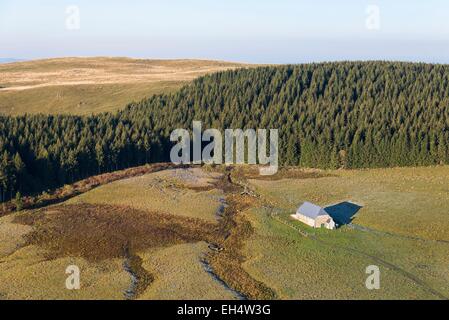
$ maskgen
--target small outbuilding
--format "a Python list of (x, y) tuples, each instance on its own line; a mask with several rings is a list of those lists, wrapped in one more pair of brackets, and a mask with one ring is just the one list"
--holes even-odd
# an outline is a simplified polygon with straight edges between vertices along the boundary
[(305, 202), (300, 206), (295, 214), (291, 216), (291, 217), (304, 223), (314, 228), (324, 228), (332, 230), (336, 229), (336, 225), (332, 217), (327, 213), (325, 209), (317, 205), (313, 204), (309, 202)]

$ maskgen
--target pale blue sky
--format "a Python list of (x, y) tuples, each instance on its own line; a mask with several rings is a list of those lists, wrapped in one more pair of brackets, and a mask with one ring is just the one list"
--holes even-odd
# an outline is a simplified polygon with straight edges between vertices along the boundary
[[(26, 59), (65, 56), (126, 56), (148, 58), (204, 58), (262, 63), (295, 63), (315, 61), (380, 59), (385, 60), (404, 60), (449, 63), (449, 1), (444, 0), (289, 0), (71, 0), (0, 0), (0, 57), (22, 58)], [(66, 29), (66, 8), (74, 4), (80, 9), (80, 30), (70, 30)], [(371, 4), (379, 7), (380, 28), (372, 30), (366, 27), (368, 16), (366, 10)]]

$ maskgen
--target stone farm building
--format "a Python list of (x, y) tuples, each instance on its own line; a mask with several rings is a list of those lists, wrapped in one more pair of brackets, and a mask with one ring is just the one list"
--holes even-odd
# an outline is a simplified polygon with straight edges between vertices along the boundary
[(296, 213), (291, 217), (302, 222), (314, 228), (324, 228), (332, 230), (336, 228), (336, 224), (330, 215), (326, 211), (326, 210), (316, 205), (309, 202), (305, 202), (304, 204), (299, 207)]

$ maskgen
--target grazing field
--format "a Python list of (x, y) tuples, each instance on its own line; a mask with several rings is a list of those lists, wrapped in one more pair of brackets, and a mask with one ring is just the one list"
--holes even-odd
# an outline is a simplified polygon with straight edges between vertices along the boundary
[(200, 262), (205, 254), (208, 250), (207, 244), (202, 242), (191, 244), (181, 244), (166, 248), (152, 250), (146, 251), (141, 253), (144, 268), (151, 271), (155, 276), (155, 280), (139, 298), (140, 299), (208, 299), (235, 299), (236, 297), (234, 293), (224, 287), (205, 272), (204, 266)]
[[(274, 177), (258, 177), (255, 172), (244, 167), (228, 168), (195, 167), (164, 170), (101, 185), (60, 204), (46, 206), (35, 210), (27, 210), (0, 217), (0, 297), (7, 299), (19, 298), (54, 299), (227, 299), (255, 298), (276, 299), (447, 299), (449, 295), (449, 242), (447, 238), (448, 191), (445, 183), (449, 174), (449, 167), (332, 171), (283, 169)], [(351, 223), (333, 231), (310, 228), (289, 217), (304, 200), (327, 206), (346, 201), (357, 203), (361, 208)], [(65, 268), (73, 263), (81, 268), (81, 290), (70, 291), (65, 288)], [(365, 285), (367, 266), (379, 266), (381, 283), (379, 290), (368, 290)]]
[(167, 93), (177, 90), (183, 85), (196, 78), (206, 74), (241, 67), (245, 65), (215, 61), (189, 60), (152, 60), (121, 58), (100, 58), (63, 58), (11, 63), (0, 65), (0, 113), (11, 115), (32, 114), (36, 113), (59, 114), (65, 113), (82, 115), (107, 111), (115, 111), (126, 106), (130, 102), (139, 101), (154, 94)]
[(261, 190), (262, 194), (278, 206), (290, 210), (295, 210), (303, 201), (309, 201), (325, 207), (345, 201), (350, 201), (363, 207), (354, 219), (354, 223), (378, 230), (405, 236), (422, 238), (428, 240), (436, 240), (449, 241), (449, 166), (417, 168), (403, 168), (360, 170), (324, 171), (331, 176), (314, 179), (285, 180), (277, 181), (255, 181), (255, 186)]
[[(334, 299), (346, 298), (367, 299), (443, 299), (449, 297), (449, 244), (448, 239), (449, 198), (446, 183), (449, 172), (449, 167), (421, 168), (326, 172), (331, 176), (311, 179), (251, 180), (251, 184), (263, 198), (267, 198), (273, 207), (259, 208), (247, 215), (256, 231), (246, 248), (246, 254), (250, 257), (244, 266), (251, 275), (276, 290), (280, 297), (292, 299), (302, 298), (311, 299), (317, 298)], [(350, 200), (363, 206), (354, 219), (355, 227), (346, 226), (334, 231), (312, 229), (289, 217), (303, 201), (311, 201), (324, 206)], [(382, 282), (380, 290), (367, 290), (365, 286), (365, 268), (370, 265), (380, 266)], [(299, 233), (298, 229), (309, 234), (306, 238)]]
[(129, 206), (134, 208), (172, 214), (178, 216), (197, 218), (212, 222), (216, 222), (217, 218), (216, 213), (220, 210), (224, 196), (223, 192), (213, 188), (212, 184), (220, 175), (213, 173), (204, 173), (199, 169), (177, 170), (167, 170), (129, 179), (121, 180), (111, 183), (69, 200), (68, 203), (73, 204), (87, 203), (94, 204), (109, 204)]
[[(246, 246), (245, 252), (248, 258), (244, 266), (250, 275), (274, 289), (280, 299), (439, 299), (449, 296), (449, 280), (447, 269), (449, 261), (447, 253), (449, 249), (447, 244), (428, 243), (385, 235), (379, 235), (350, 230), (339, 230), (332, 232), (311, 230), (296, 222), (291, 222), (297, 227), (315, 234), (316, 238), (304, 237), (294, 229), (274, 219), (265, 211), (261, 209), (248, 214), (248, 218), (255, 227), (256, 232)], [(371, 265), (379, 266), (381, 274), (381, 290), (367, 290), (365, 283), (367, 276), (365, 269)], [(282, 217), (288, 222), (288, 214)], [(424, 282), (418, 284), (415, 279)]]
[[(176, 169), (147, 174), (143, 176), (121, 180), (99, 187), (58, 205), (49, 206), (36, 210), (25, 211), (0, 218), (0, 239), (4, 240), (0, 245), (0, 294), (7, 298), (32, 298), (89, 299), (95, 297), (109, 299), (149, 299), (180, 298), (204, 299), (208, 298), (233, 299), (238, 295), (207, 272), (203, 260), (209, 251), (208, 244), (217, 242), (221, 238), (217, 220), (223, 209), (223, 192), (213, 187), (221, 177), (220, 173), (204, 172), (200, 169)], [(65, 268), (72, 263), (79, 266), (83, 275), (82, 290), (72, 291), (65, 289)], [(108, 281), (113, 282), (115, 276), (118, 280), (113, 287), (104, 288)], [(39, 274), (39, 268), (44, 266), (47, 271)]]
[[(93, 262), (80, 257), (68, 256), (63, 256), (52, 259), (48, 258), (48, 251), (42, 246), (27, 244), (27, 236), (31, 234), (33, 230), (32, 226), (17, 223), (16, 218), (29, 213), (25, 212), (0, 218), (0, 299), (122, 299), (124, 291), (129, 287), (129, 276), (123, 269), (121, 259), (109, 259)], [(81, 282), (82, 290), (67, 290), (65, 286), (66, 274), (66, 268), (71, 265), (78, 265), (83, 275)]]

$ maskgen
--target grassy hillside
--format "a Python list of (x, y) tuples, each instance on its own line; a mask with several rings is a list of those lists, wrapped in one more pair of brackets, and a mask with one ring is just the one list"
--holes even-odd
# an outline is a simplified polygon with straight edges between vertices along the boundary
[[(25, 211), (0, 218), (0, 295), (5, 298), (100, 298), (125, 299), (128, 288), (133, 288), (132, 278), (124, 265), (134, 258), (133, 272), (140, 272), (142, 288), (131, 298), (152, 299), (232, 299), (240, 297), (234, 290), (251, 297), (261, 297), (253, 285), (255, 281), (273, 291), (277, 299), (440, 299), (449, 297), (448, 256), (448, 197), (444, 182), (448, 179), (449, 167), (326, 171), (290, 169), (270, 178), (257, 179), (245, 171), (231, 170), (232, 186), (224, 184), (222, 168), (171, 169), (106, 184), (59, 204), (32, 211)], [(354, 220), (354, 226), (345, 226), (334, 231), (312, 229), (289, 217), (302, 201), (311, 201), (324, 206), (349, 199), (363, 206)], [(64, 289), (64, 267), (74, 263), (83, 269), (82, 289), (73, 293)], [(365, 286), (366, 268), (371, 265), (379, 266), (381, 273), (381, 289), (370, 291)], [(245, 183), (253, 196), (242, 196), (236, 185)], [(211, 242), (224, 249), (218, 252), (211, 250)], [(205, 261), (212, 261), (212, 270), (205, 265)], [(130, 252), (123, 251), (123, 246), (129, 247)], [(219, 236), (221, 228), (227, 231)]]
[[(218, 226), (217, 213), (222, 205), (223, 192), (213, 187), (221, 175), (217, 173), (204, 172), (200, 169), (186, 170), (180, 169), (157, 172), (104, 185), (56, 206), (49, 206), (40, 210), (23, 212), (0, 218), (0, 283), (8, 281), (8, 285), (0, 285), (0, 293), (6, 298), (22, 298), (87, 299), (99, 298), (114, 299), (123, 299), (127, 297), (126, 290), (133, 287), (130, 276), (124, 267), (125, 263), (133, 258), (137, 259), (139, 268), (150, 280), (138, 293), (138, 299), (174, 299), (178, 298), (201, 299), (234, 299), (235, 294), (213, 278), (205, 269), (202, 262)], [(75, 264), (83, 268), (83, 288), (77, 292), (67, 290), (63, 287), (65, 266)], [(50, 280), (43, 280), (52, 272), (58, 275)], [(41, 274), (35, 271), (40, 267), (45, 267), (46, 272)], [(117, 276), (117, 282), (107, 290), (106, 285), (114, 281)], [(127, 246), (132, 256), (123, 250), (123, 246)], [(78, 231), (71, 228), (75, 224), (79, 226)], [(43, 283), (46, 290), (39, 290)]]
[(266, 181), (256, 180), (252, 181), (259, 190), (278, 207), (291, 211), (295, 211), (299, 204), (305, 201), (313, 202), (325, 207), (347, 201), (355, 203), (362, 207), (356, 216), (353, 222), (372, 229), (388, 232), (408, 237), (414, 237), (431, 241), (445, 241), (449, 243), (449, 190), (447, 184), (449, 180), (449, 166), (426, 168), (398, 168), (386, 169), (329, 171), (330, 176), (317, 179)]
[[(306, 299), (435, 299), (449, 296), (449, 279), (447, 271), (449, 246), (449, 212), (449, 195), (446, 183), (449, 176), (449, 166), (433, 168), (409, 168), (326, 171), (327, 176), (317, 178), (269, 180), (250, 180), (251, 185), (274, 209), (258, 208), (245, 214), (256, 230), (252, 238), (247, 244), (246, 253), (249, 258), (244, 267), (251, 275), (275, 289), (281, 298)], [(311, 201), (324, 207), (345, 201), (353, 201), (363, 206), (354, 218), (355, 227), (345, 226), (335, 231), (313, 229), (289, 217), (303, 201)], [(381, 289), (372, 291), (365, 289), (366, 271), (368, 265), (378, 265), (381, 271)], [(298, 230), (308, 233), (308, 237), (303, 236)]]
[(236, 68), (239, 64), (214, 61), (188, 60), (151, 60), (120, 58), (62, 58), (12, 63), (0, 65), (0, 113), (13, 115), (41, 113), (58, 114), (64, 113), (81, 115), (106, 111), (116, 111), (132, 101), (139, 101), (154, 94), (168, 93), (172, 92), (188, 82), (198, 77), (209, 73)]
[(181, 216), (199, 218), (209, 222), (216, 222), (215, 213), (219, 210), (220, 204), (219, 199), (224, 197), (223, 192), (216, 190), (207, 190), (200, 192), (186, 188), (186, 181), (182, 178), (199, 177), (204, 180), (203, 184), (196, 183), (194, 186), (207, 189), (207, 182), (218, 176), (216, 175), (203, 175), (199, 169), (192, 170), (191, 172), (180, 169), (181, 170), (165, 171), (124, 180), (120, 180), (93, 190), (68, 201), (68, 203), (75, 204), (85, 203), (98, 204), (127, 205), (137, 209), (149, 210), (161, 212), (169, 212), (172, 214)]

